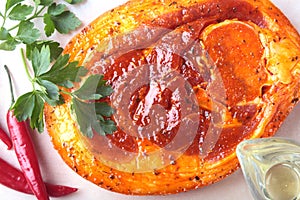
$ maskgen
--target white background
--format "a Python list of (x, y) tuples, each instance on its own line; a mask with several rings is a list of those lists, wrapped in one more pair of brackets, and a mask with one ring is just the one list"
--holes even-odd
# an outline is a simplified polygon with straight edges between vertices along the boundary
[[(34, 134), (34, 140), (40, 160), (40, 164), (44, 179), (48, 182), (68, 185), (79, 188), (78, 192), (73, 195), (58, 199), (71, 200), (98, 200), (96, 199), (106, 200), (181, 200), (185, 199), (190, 200), (214, 200), (218, 199), (227, 200), (251, 200), (252, 198), (240, 170), (239, 170), (224, 180), (216, 184), (192, 191), (175, 195), (161, 196), (145, 196), (141, 197), (135, 196), (129, 196), (113, 193), (105, 190), (89, 182), (82, 178), (70, 169), (62, 160), (58, 154), (53, 148), (49, 137), (47, 133), (39, 134)], [(8, 65), (13, 75), (13, 79), (16, 89), (15, 94), (19, 96), (31, 88), (26, 78), (19, 51), (11, 52), (0, 51), (0, 125), (6, 129), (5, 122), (5, 118), (6, 112), (10, 105), (10, 95), (7, 77), (3, 68), (4, 64)], [(112, 0), (108, 1), (100, 0), (87, 0), (86, 2), (71, 8), (84, 23), (86, 25), (102, 13), (126, 1), (124, 0)], [(300, 141), (300, 132), (300, 104), (293, 111), (278, 132), (276, 136), (282, 136), (294, 139)], [(288, 17), (300, 32), (300, 0), (272, 0)], [(0, 200), (28, 200), (35, 199), (35, 197), (17, 192), (0, 185)], [(7, 151), (4, 145), (0, 142), (0, 157), (5, 159), (18, 168), (18, 164), (13, 151)], [(60, 41), (64, 46), (76, 32), (69, 35), (63, 36), (56, 34), (53, 39)], [(5, 0), (0, 0), (0, 10), (3, 11)]]

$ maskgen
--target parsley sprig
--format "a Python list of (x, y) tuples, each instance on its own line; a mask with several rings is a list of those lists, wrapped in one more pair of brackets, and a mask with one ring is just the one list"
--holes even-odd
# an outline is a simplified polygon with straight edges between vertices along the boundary
[[(81, 24), (80, 20), (75, 16), (75, 14), (68, 10), (66, 4), (58, 4), (51, 0), (32, 0), (32, 3), (28, 3), (27, 1), (23, 0), (7, 0), (6, 2), (4, 11), (0, 13), (0, 18), (2, 18), (2, 24), (0, 28), (0, 49), (10, 51), (15, 50), (16, 46), (23, 43), (23, 44), (30, 45), (36, 43), (40, 37), (41, 33), (39, 29), (35, 27), (33, 20), (41, 18), (44, 24), (44, 32), (47, 37), (51, 36), (56, 29), (60, 33), (65, 34), (79, 27)], [(82, 2), (82, 0), (65, 0), (66, 2), (74, 4)], [(7, 22), (9, 19), (12, 24), (11, 27), (7, 27)]]
[(23, 50), (22, 52), (24, 65), (26, 70), (26, 74), (31, 82), (33, 90), (19, 97), (13, 106), (14, 113), (19, 121), (30, 119), (30, 124), (31, 128), (36, 129), (41, 133), (44, 129), (44, 104), (45, 102), (53, 106), (59, 105), (65, 102), (62, 94), (69, 95), (71, 98), (71, 110), (75, 118), (82, 133), (89, 137), (93, 136), (94, 131), (101, 135), (110, 134), (116, 130), (115, 124), (110, 118), (114, 111), (106, 102), (100, 100), (112, 94), (113, 90), (103, 79), (103, 75), (89, 75), (79, 88), (71, 90), (70, 89), (74, 88), (74, 82), (79, 82), (87, 75), (87, 70), (76, 62), (69, 62), (69, 54), (61, 55), (56, 59), (51, 67), (51, 52), (49, 46), (43, 46), (40, 50), (36, 48), (33, 49), (31, 60), (31, 68), (33, 72), (31, 75), (29, 71), (30, 67), (25, 56)]
[(99, 135), (112, 134), (116, 129), (115, 124), (110, 118), (114, 111), (106, 102), (96, 101), (108, 96), (112, 94), (113, 90), (110, 86), (106, 85), (106, 81), (103, 79), (103, 75), (90, 75), (81, 87), (77, 90), (72, 93), (72, 104), (71, 109), (76, 117), (76, 121), (78, 122), (81, 132), (85, 133), (86, 136), (91, 137), (93, 136), (93, 132), (96, 131)]
[[(31, 128), (36, 129), (41, 133), (44, 129), (44, 104), (47, 103), (53, 106), (62, 105), (65, 101), (64, 96), (67, 95), (71, 98), (71, 111), (82, 133), (89, 137), (93, 137), (94, 131), (101, 135), (109, 134), (113, 133), (116, 129), (115, 123), (110, 119), (114, 111), (110, 105), (105, 102), (105, 98), (113, 92), (112, 86), (107, 85), (102, 75), (87, 75), (87, 71), (83, 66), (78, 66), (78, 62), (70, 62), (68, 54), (62, 55), (62, 49), (58, 42), (50, 40), (40, 40), (41, 34), (40, 30), (35, 27), (34, 19), (42, 18), (44, 23), (44, 32), (46, 37), (51, 36), (55, 30), (63, 34), (68, 33), (80, 26), (81, 22), (74, 14), (68, 10), (65, 4), (58, 4), (51, 0), (33, 0), (31, 4), (26, 4), (24, 0), (7, 0), (4, 12), (0, 12), (0, 17), (3, 21), (0, 30), (0, 50), (13, 51), (20, 44), (25, 44), (26, 54), (22, 48), (21, 53), (27, 76), (32, 85), (32, 91), (22, 95), (18, 98), (12, 107), (15, 115), (20, 122), (29, 119)], [(10, 28), (5, 27), (7, 20), (11, 20), (16, 23)], [(74, 4), (82, 2), (82, 0), (65, 0), (67, 3)], [(79, 87), (75, 88), (74, 83), (78, 82)]]

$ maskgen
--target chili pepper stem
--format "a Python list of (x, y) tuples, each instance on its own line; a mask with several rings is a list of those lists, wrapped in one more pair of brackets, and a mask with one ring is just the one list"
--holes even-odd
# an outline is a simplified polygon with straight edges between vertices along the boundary
[[(0, 140), (2, 140), (7, 147), (7, 148), (9, 151), (12, 147), (13, 146), (12, 143), (11, 139), (4, 130), (0, 128)], [(8, 68), (6, 65), (4, 67), (7, 73), (9, 73)], [(14, 98), (12, 93), (12, 100), (14, 103)], [(11, 78), (9, 75), (9, 80), (11, 83)], [(13, 84), (10, 84), (11, 88), (10, 88), (12, 92), (12, 87), (11, 85)]]
[(10, 72), (7, 66), (8, 65), (4, 65), (4, 67), (6, 71), (8, 76), (10, 89), (11, 93), (11, 108), (12, 106), (15, 102), (13, 91), (12, 80), (11, 79)]

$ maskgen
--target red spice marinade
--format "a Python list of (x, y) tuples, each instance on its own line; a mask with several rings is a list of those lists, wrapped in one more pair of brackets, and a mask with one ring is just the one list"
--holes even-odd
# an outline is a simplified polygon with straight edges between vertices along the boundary
[[(246, 22), (250, 21), (261, 27), (265, 24), (262, 14), (255, 7), (245, 2), (239, 2), (231, 1), (215, 1), (194, 6), (163, 16), (156, 20), (147, 22), (135, 31), (119, 36), (110, 40), (110, 49), (102, 52), (95, 53), (90, 61), (86, 63), (92, 73), (104, 73), (106, 81), (114, 87), (116, 93), (122, 93), (127, 85), (118, 88), (120, 84), (126, 84), (121, 77), (134, 72), (139, 68), (148, 67), (154, 64), (158, 70), (166, 67), (170, 70), (175, 71), (192, 87), (198, 101), (199, 106), (195, 108), (198, 113), (199, 126), (196, 135), (191, 135), (194, 139), (185, 153), (189, 155), (196, 155), (200, 153), (202, 143), (207, 138), (207, 133), (216, 134), (219, 138), (214, 147), (205, 158), (209, 160), (224, 157), (233, 152), (237, 143), (248, 137), (256, 127), (258, 122), (255, 118), (258, 112), (258, 106), (251, 102), (258, 96), (262, 96), (262, 87), (266, 82), (266, 73), (261, 62), (263, 54), (263, 47), (259, 40), (258, 35), (252, 28), (244, 24), (236, 23), (226, 25), (208, 33), (207, 37), (203, 38), (203, 30), (211, 24), (228, 19), (235, 19)], [(181, 107), (178, 101), (182, 101), (184, 97), (176, 101), (173, 92), (169, 88), (162, 89), (159, 84), (153, 88), (149, 83), (140, 85), (135, 91), (131, 91), (130, 102), (126, 101), (123, 107), (119, 104), (115, 106), (118, 111), (116, 115), (124, 115), (124, 118), (129, 117), (121, 110), (129, 110), (130, 119), (138, 126), (146, 127), (153, 122), (155, 117), (146, 112), (154, 106), (160, 106), (167, 116), (164, 124), (157, 132), (153, 131), (140, 137), (131, 129), (127, 127), (118, 127), (118, 131), (109, 137), (109, 143), (101, 137), (96, 137), (89, 141), (94, 146), (95, 151), (110, 155), (118, 155), (117, 151), (110, 147), (111, 143), (126, 151), (133, 152), (138, 152), (138, 144), (139, 140), (150, 142), (162, 148), (172, 141), (177, 133), (181, 118)], [(205, 57), (202, 47), (206, 48), (217, 68), (220, 80), (216, 81), (211, 80), (212, 73), (209, 64), (213, 65), (212, 61), (208, 63), (197, 63), (196, 55)], [(225, 97), (220, 97), (216, 94), (209, 94), (206, 98), (202, 95), (209, 87), (222, 88)], [(211, 105), (206, 105), (205, 101), (212, 101), (219, 106), (222, 111), (227, 113), (225, 119), (213, 112)], [(214, 119), (220, 121), (212, 123), (212, 114)], [(240, 54), (240, 49), (244, 49), (244, 53)], [(159, 27), (150, 30), (149, 27)], [(242, 29), (243, 33), (238, 34)], [(236, 106), (239, 102), (242, 105)], [(185, 36), (185, 40), (181, 38)]]

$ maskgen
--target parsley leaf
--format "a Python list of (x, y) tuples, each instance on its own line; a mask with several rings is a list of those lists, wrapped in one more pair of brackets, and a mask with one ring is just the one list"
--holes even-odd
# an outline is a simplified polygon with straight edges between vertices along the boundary
[(44, 102), (42, 96), (40, 92), (29, 92), (19, 97), (12, 107), (13, 110), (14, 108), (14, 114), (19, 121), (23, 121), (29, 119), (30, 119), (30, 126), (38, 129), (39, 132), (42, 132), (44, 129), (43, 116)]
[(110, 120), (101, 120), (100, 123), (100, 127), (101, 127), (103, 131), (101, 132), (100, 130), (99, 134), (101, 135), (112, 134), (115, 130), (116, 132), (116, 126), (114, 121)]
[(33, 51), (32, 56), (32, 66), (36, 77), (37, 77), (46, 72), (50, 65), (50, 48), (47, 46), (43, 46), (41, 50), (39, 51), (36, 47)]
[(30, 120), (30, 126), (33, 127), (37, 128), (38, 132), (42, 132), (44, 129), (44, 101), (41, 93), (36, 93), (34, 100), (34, 105), (35, 105), (33, 110), (32, 113)]
[(47, 37), (51, 36), (54, 33), (55, 29), (55, 25), (51, 18), (51, 15), (47, 13), (45, 15), (44, 13), (43, 20), (43, 21), (45, 25), (44, 30)]
[(37, 40), (40, 36), (40, 31), (38, 29), (34, 28), (34, 23), (32, 22), (26, 21), (22, 21), (19, 25), (19, 27), (16, 38), (20, 40), (21, 41), (26, 44), (30, 44)]
[(48, 37), (54, 33), (55, 29), (56, 29), (54, 19), (53, 21), (53, 16), (57, 16), (61, 14), (66, 11), (66, 6), (63, 4), (58, 4), (54, 3), (49, 6), (48, 11), (45, 15), (44, 13), (43, 19), (45, 26), (44, 28), (45, 32), (45, 33)]
[(34, 48), (36, 48), (40, 51), (41, 50), (43, 46), (48, 46), (50, 49), (50, 57), (51, 63), (54, 60), (56, 60), (62, 52), (63, 50), (63, 48), (61, 48), (59, 43), (51, 40), (42, 40), (40, 41), (34, 41), (36, 42), (29, 44), (31, 45), (26, 45), (26, 57), (30, 60), (32, 60), (32, 53)]
[(82, 100), (98, 100), (103, 96), (95, 93), (97, 89), (97, 86), (101, 78), (99, 75), (92, 75), (88, 77), (88, 78), (81, 87), (77, 90), (72, 93), (78, 98)]
[(83, 0), (64, 0), (67, 2), (71, 4), (75, 4), (83, 2)]
[(99, 102), (95, 104), (96, 113), (98, 113), (98, 115), (105, 116), (105, 117), (109, 117), (114, 114), (114, 111), (112, 107), (105, 102)]
[(107, 85), (102, 84), (100, 85), (99, 85), (97, 89), (97, 93), (101, 95), (103, 97), (105, 97), (111, 95), (113, 93), (113, 89), (110, 87), (105, 86)]
[(105, 102), (96, 102), (93, 100), (98, 100), (106, 96), (100, 95), (101, 89), (100, 91), (99, 87), (106, 88), (111, 88), (111, 86), (103, 85), (107, 83), (103, 79), (103, 75), (90, 75), (79, 89), (73, 92), (74, 97), (71, 103), (71, 109), (78, 123), (78, 125), (82, 133), (88, 137), (92, 137), (94, 131), (101, 135), (112, 134), (116, 129), (115, 123), (109, 119), (114, 112), (111, 106), (110, 106)]
[(84, 102), (76, 98), (73, 98), (71, 104), (71, 109), (72, 113), (75, 117), (79, 127), (80, 131), (86, 136), (92, 138), (94, 134), (94, 131), (98, 133), (100, 135), (111, 134), (116, 130), (116, 126), (114, 122), (112, 120), (103, 118), (102, 115), (98, 114), (96, 111), (95, 107), (96, 107), (98, 103), (96, 102)]
[[(58, 86), (52, 82), (45, 80), (41, 80), (43, 79), (39, 80), (38, 81), (42, 87), (43, 86), (45, 89), (45, 93), (46, 93), (48, 98), (50, 99), (48, 100), (58, 101), (60, 100), (60, 95)], [(47, 99), (45, 99), (47, 103), (48, 99)]]
[(10, 34), (3, 26), (0, 30), (0, 40), (6, 40), (12, 36)]
[(7, 0), (6, 3), (6, 10), (8, 10), (12, 7), (19, 3), (25, 1), (23, 0)]
[(16, 117), (19, 121), (24, 121), (31, 117), (33, 110), (35, 106), (35, 93), (33, 92), (29, 92), (19, 97), (14, 104), (12, 108), (14, 109), (14, 113)]
[(52, 4), (53, 2), (53, 0), (35, 0), (38, 5), (48, 6)]
[(60, 33), (65, 34), (76, 29), (77, 28), (81, 25), (81, 22), (79, 20), (72, 12), (68, 11), (65, 11), (59, 15), (53, 16), (51, 18), (55, 26), (56, 30)]
[(0, 28), (0, 40), (4, 41), (0, 43), (0, 49), (3, 50), (10, 51), (15, 50), (16, 47), (18, 43), (13, 37), (12, 38), (10, 34), (5, 28), (1, 27), (3, 28)]
[(1, 43), (0, 44), (0, 48), (1, 50), (12, 51), (16, 49), (16, 46), (20, 43), (13, 38), (10, 38), (5, 41)]
[(98, 124), (94, 109), (94, 104), (92, 103), (85, 103), (75, 98), (73, 98), (71, 104), (71, 109), (72, 113), (75, 117), (79, 127), (80, 131), (86, 136), (90, 138), (92, 138), (93, 134), (93, 127), (92, 129), (93, 126), (95, 130), (97, 130), (101, 129), (99, 124)]
[(40, 76), (42, 79), (50, 81), (56, 84), (64, 87), (69, 88), (73, 87), (73, 83), (71, 82), (78, 82), (80, 81), (80, 77), (84, 76), (87, 72), (87, 70), (86, 69), (82, 67), (78, 67), (78, 63), (76, 62), (68, 62), (69, 60), (69, 55), (62, 55), (58, 57), (56, 61), (53, 65), (50, 70)]
[(66, 5), (62, 4), (58, 4), (54, 3), (50, 6), (49, 5), (48, 11), (47, 13), (51, 16), (56, 16), (62, 14), (66, 9)]
[(34, 9), (34, 7), (26, 5), (18, 4), (17, 5), (13, 7), (14, 8), (10, 11), (9, 16), (8, 14), (9, 19), (14, 20), (19, 20), (19, 21), (27, 19), (25, 18), (32, 13)]

